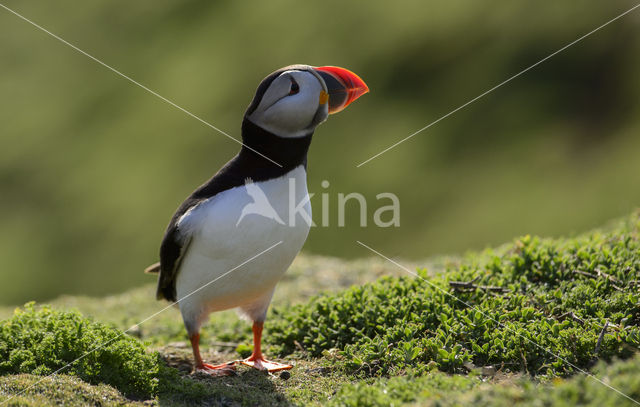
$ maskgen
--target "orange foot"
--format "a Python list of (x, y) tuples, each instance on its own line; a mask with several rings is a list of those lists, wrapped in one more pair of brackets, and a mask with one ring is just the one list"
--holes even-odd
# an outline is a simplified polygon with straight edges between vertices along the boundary
[(222, 364), (217, 365), (213, 365), (206, 363), (202, 363), (202, 365), (196, 367), (196, 371), (207, 374), (213, 376), (232, 376), (236, 374), (235, 367), (235, 362), (230, 362)]
[(283, 370), (287, 370), (292, 369), (293, 366), (270, 361), (264, 359), (261, 354), (259, 357), (252, 356), (239, 362), (245, 365), (250, 366), (256, 369), (271, 372), (275, 372)]

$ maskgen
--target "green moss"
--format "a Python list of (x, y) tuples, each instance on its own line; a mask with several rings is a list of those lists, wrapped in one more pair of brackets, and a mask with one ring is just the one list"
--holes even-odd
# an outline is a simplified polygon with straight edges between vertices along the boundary
[[(485, 406), (489, 407), (536, 406), (575, 406), (612, 407), (637, 405), (624, 395), (636, 400), (640, 399), (640, 358), (608, 365), (602, 364), (595, 369), (595, 377), (578, 375), (568, 380), (557, 379), (550, 383), (538, 383), (522, 378), (504, 378), (486, 382), (479, 377), (473, 376), (468, 377), (456, 375), (452, 376), (441, 373), (432, 373), (418, 377), (405, 376), (388, 379), (369, 380), (343, 386), (339, 392), (330, 401), (329, 406), (362, 407), (370, 407), (411, 404), (418, 404), (422, 406)], [(604, 381), (623, 394), (618, 393), (596, 380)]]
[(22, 309), (16, 310), (12, 318), (0, 322), (0, 375), (24, 373), (39, 375), (48, 375), (58, 371), (76, 376), (89, 383), (105, 383), (113, 386), (129, 397), (148, 397), (157, 391), (157, 378), (159, 367), (157, 354), (147, 352), (141, 342), (112, 327), (88, 319), (76, 312), (66, 312), (54, 310), (47, 306), (37, 307), (31, 302)]
[[(446, 272), (419, 274), (438, 288), (412, 276), (373, 278), (393, 271), (373, 262), (361, 268), (354, 262), (327, 263), (335, 273), (318, 275), (306, 271), (309, 265), (294, 270), (297, 278), (283, 281), (285, 291), (295, 293), (302, 287), (330, 286), (330, 280), (338, 286), (351, 269), (369, 283), (334, 294), (320, 295), (301, 305), (290, 306), (290, 299), (277, 301), (265, 332), (268, 355), (292, 354), (285, 359), (296, 364), (288, 380), (240, 367), (236, 377), (217, 378), (189, 373), (192, 357), (178, 314), (168, 311), (142, 325), (139, 332), (147, 344), (164, 344), (158, 351), (166, 362), (159, 362), (140, 342), (111, 327), (94, 322), (74, 313), (30, 305), (0, 324), (0, 402), (12, 397), (7, 405), (35, 406), (138, 405), (143, 404), (124, 396), (153, 397), (157, 405), (334, 405), (338, 406), (421, 405), (456, 406), (461, 405), (500, 406), (567, 405), (616, 406), (628, 401), (593, 379), (575, 371), (570, 364), (595, 372), (602, 380), (636, 399), (640, 398), (640, 359), (615, 360), (633, 355), (638, 344), (639, 302), (636, 283), (640, 269), (639, 219), (635, 215), (612, 228), (571, 239), (543, 239), (524, 237), (496, 250), (467, 256), (462, 262), (445, 262)], [(146, 287), (115, 296), (99, 299), (68, 297), (56, 301), (56, 307), (75, 308), (124, 329), (156, 311), (159, 305), (153, 300), (153, 287)], [(250, 327), (231, 313), (215, 313), (203, 340), (204, 357), (213, 364), (250, 352)], [(45, 375), (97, 345), (114, 338), (113, 342), (67, 371), (74, 376), (55, 375), (37, 383)], [(450, 288), (450, 280), (504, 288), (510, 291), (493, 293), (478, 288), (463, 293)], [(498, 374), (485, 378), (467, 361), (478, 367), (494, 364)], [(605, 321), (610, 323), (596, 356), (595, 346)], [(523, 337), (561, 356), (566, 362), (560, 361)], [(241, 342), (237, 348), (213, 344), (217, 341)], [(464, 306), (439, 288), (471, 305)], [(144, 391), (125, 388), (137, 382)], [(596, 358), (608, 362), (592, 368)], [(129, 369), (127, 363), (148, 368)], [(317, 260), (318, 269), (326, 262)], [(528, 372), (534, 377), (513, 372)]]
[(0, 376), (0, 403), (3, 407), (16, 406), (42, 407), (65, 406), (101, 406), (105, 407), (118, 406), (142, 406), (144, 403), (129, 400), (111, 386), (103, 384), (91, 385), (74, 376), (61, 374), (45, 378), (41, 376), (26, 374)]
[[(300, 344), (308, 355), (316, 357), (333, 348), (341, 350), (342, 358), (339, 363), (349, 371), (373, 375), (429, 371), (433, 365), (446, 372), (465, 372), (469, 362), (479, 366), (498, 364), (508, 371), (523, 371), (533, 375), (569, 375), (579, 369), (588, 369), (596, 358), (629, 357), (640, 344), (640, 297), (636, 285), (640, 268), (639, 218), (635, 215), (606, 232), (595, 232), (573, 239), (543, 239), (524, 237), (497, 251), (469, 257), (462, 266), (447, 271), (443, 276), (430, 279), (424, 270), (419, 272), (421, 277), (386, 278), (336, 294), (318, 296), (306, 304), (276, 310), (268, 329), (270, 342), (281, 345), (282, 354), (292, 353)], [(503, 294), (478, 288), (456, 292), (448, 283), (454, 280), (504, 289)], [(595, 351), (600, 332), (607, 321), (609, 325), (597, 355)]]
[(328, 405), (333, 406), (358, 407), (379, 407), (405, 404), (417, 401), (439, 401), (449, 398), (452, 393), (460, 393), (469, 391), (482, 382), (476, 377), (471, 378), (462, 376), (451, 376), (441, 373), (432, 373), (427, 375), (418, 377), (406, 376), (389, 379), (369, 379), (350, 384), (344, 385)]

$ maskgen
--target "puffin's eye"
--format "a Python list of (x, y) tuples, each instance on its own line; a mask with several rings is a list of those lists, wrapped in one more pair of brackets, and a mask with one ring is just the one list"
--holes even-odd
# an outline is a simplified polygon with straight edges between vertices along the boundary
[(295, 80), (294, 81), (292, 77), (291, 80), (291, 86), (290, 90), (289, 95), (294, 95), (298, 93), (299, 91), (299, 86)]

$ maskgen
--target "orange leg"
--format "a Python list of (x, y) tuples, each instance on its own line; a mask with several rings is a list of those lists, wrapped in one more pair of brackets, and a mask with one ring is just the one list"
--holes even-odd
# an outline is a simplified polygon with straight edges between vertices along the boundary
[(231, 362), (218, 365), (213, 365), (204, 363), (200, 354), (199, 347), (199, 334), (193, 334), (190, 338), (194, 356), (196, 370), (204, 372), (212, 375), (219, 376), (226, 376), (234, 374), (235, 366), (234, 367), (235, 362)]
[(265, 370), (272, 372), (291, 369), (294, 366), (269, 361), (265, 359), (261, 351), (261, 339), (263, 327), (263, 322), (254, 322), (252, 327), (253, 331), (254, 349), (250, 357), (241, 361), (241, 363), (255, 368), (259, 370)]

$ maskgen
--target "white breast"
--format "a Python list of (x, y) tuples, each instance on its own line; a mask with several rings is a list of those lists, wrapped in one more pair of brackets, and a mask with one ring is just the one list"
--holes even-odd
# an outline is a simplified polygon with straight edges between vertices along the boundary
[[(177, 276), (176, 288), (181, 310), (185, 319), (202, 320), (212, 311), (238, 307), (242, 308), (254, 318), (266, 313), (274, 287), (302, 247), (308, 234), (310, 226), (301, 213), (292, 213), (296, 205), (307, 199), (306, 172), (302, 165), (280, 178), (237, 187), (220, 193), (185, 214), (178, 224), (180, 232), (191, 237), (191, 242)], [(242, 264), (266, 249), (277, 244), (277, 246), (243, 265)], [(311, 209), (308, 199), (303, 210), (311, 217)], [(269, 209), (264, 206), (264, 197), (268, 202)]]

